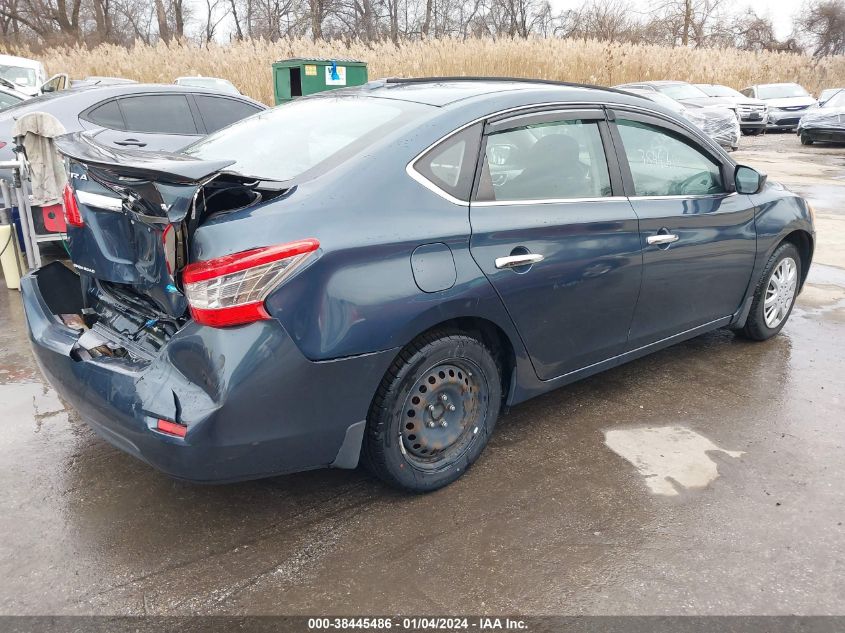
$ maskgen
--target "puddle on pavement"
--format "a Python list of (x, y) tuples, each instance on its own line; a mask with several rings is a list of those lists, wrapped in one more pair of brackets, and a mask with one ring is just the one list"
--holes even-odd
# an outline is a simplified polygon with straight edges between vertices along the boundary
[[(25, 383), (0, 384), (0, 400), (3, 404), (3, 412), (7, 419), (13, 423), (22, 425), (35, 423), (36, 433), (40, 428), (43, 421), (58, 416), (63, 416), (67, 420), (67, 410), (54, 390), (44, 384), (32, 382)], [(0, 444), (13, 441), (14, 433), (2, 433), (0, 437)]]
[(645, 482), (652, 493), (667, 496), (675, 496), (684, 490), (704, 488), (719, 476), (717, 464), (708, 453), (714, 451), (721, 452), (738, 459), (744, 452), (727, 450), (716, 445), (707, 438), (684, 427), (678, 426), (664, 426), (627, 429), (613, 429), (605, 432), (605, 443), (610, 449), (629, 462), (645, 477)]

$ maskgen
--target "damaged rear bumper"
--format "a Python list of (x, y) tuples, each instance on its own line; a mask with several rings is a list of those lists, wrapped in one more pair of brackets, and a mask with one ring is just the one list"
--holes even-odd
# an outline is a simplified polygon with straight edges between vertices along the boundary
[[(21, 287), (32, 346), (41, 370), (60, 395), (107, 441), (173, 477), (202, 482), (222, 482), (256, 478), (328, 466), (355, 468), (369, 404), (383, 375), (396, 353), (392, 350), (331, 361), (312, 362), (304, 357), (282, 326), (274, 319), (226, 329), (209, 328), (190, 321), (179, 330), (151, 362), (116, 357), (82, 358), (73, 352), (81, 332), (64, 324), (57, 315), (71, 312), (74, 294), (80, 296), (78, 275), (56, 262), (23, 278)], [(155, 430), (159, 417), (188, 426), (184, 439)]]

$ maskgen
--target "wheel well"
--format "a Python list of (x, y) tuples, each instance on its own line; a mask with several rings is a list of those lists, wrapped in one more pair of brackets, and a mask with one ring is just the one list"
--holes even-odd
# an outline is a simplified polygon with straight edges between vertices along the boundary
[(802, 273), (801, 282), (802, 287), (809, 271), (809, 266), (812, 259), (814, 245), (812, 237), (806, 231), (800, 230), (796, 230), (786, 236), (781, 243), (788, 242), (793, 244), (798, 249), (801, 260), (801, 271)]
[(461, 332), (479, 339), (491, 352), (500, 370), (502, 393), (503, 401), (507, 400), (514, 375), (516, 360), (513, 346), (508, 336), (498, 325), (486, 319), (475, 317), (461, 317), (441, 322), (425, 331), (420, 333), (416, 338), (437, 330), (448, 330)]

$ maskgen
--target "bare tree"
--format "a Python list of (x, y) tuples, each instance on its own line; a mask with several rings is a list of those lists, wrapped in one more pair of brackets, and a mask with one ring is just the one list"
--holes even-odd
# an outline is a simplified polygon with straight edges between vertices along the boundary
[(723, 0), (665, 0), (653, 7), (654, 14), (659, 16), (659, 23), (668, 29), (675, 44), (686, 45), (705, 46), (712, 31), (712, 27), (719, 15), (723, 4)]
[(806, 41), (814, 57), (840, 54), (845, 53), (845, 0), (812, 0), (805, 4), (795, 20), (795, 31), (799, 38)]

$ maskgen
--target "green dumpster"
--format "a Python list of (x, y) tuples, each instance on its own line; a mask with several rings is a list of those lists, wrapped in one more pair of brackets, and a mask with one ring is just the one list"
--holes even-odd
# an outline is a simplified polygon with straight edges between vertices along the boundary
[(344, 59), (293, 58), (273, 62), (274, 97), (277, 105), (291, 100), (297, 97), (342, 87), (362, 85), (368, 80), (366, 63), (358, 60)]

